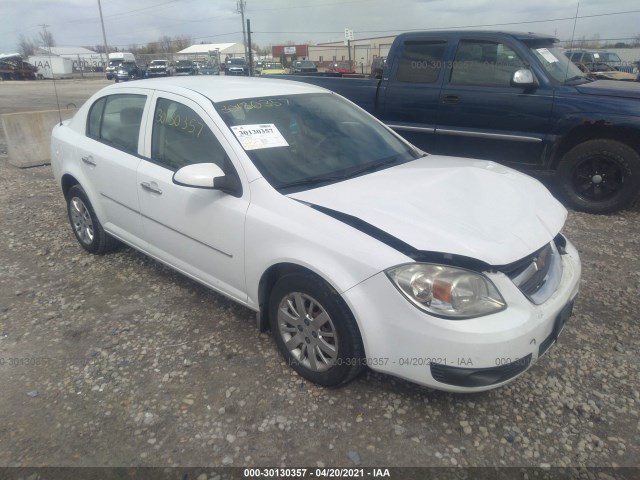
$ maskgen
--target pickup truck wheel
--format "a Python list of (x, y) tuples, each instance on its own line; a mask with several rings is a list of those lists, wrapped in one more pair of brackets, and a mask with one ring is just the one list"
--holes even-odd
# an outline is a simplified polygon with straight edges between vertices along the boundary
[(76, 238), (82, 247), (90, 253), (97, 254), (105, 253), (115, 248), (119, 242), (105, 232), (94, 211), (93, 208), (84, 191), (79, 185), (73, 185), (67, 194), (67, 208), (69, 220)]
[(618, 141), (605, 139), (597, 139), (582, 143), (572, 148), (562, 159), (558, 168), (557, 174), (562, 194), (568, 205), (577, 210), (595, 214), (611, 213), (631, 205), (638, 195), (640, 184), (640, 155), (630, 147)]
[(279, 349), (289, 365), (304, 378), (320, 385), (330, 387), (346, 383), (359, 374), (364, 368), (364, 350), (360, 334), (352, 313), (337, 292), (320, 278), (302, 274), (289, 274), (279, 279), (274, 286), (270, 297), (269, 312), (272, 333)]

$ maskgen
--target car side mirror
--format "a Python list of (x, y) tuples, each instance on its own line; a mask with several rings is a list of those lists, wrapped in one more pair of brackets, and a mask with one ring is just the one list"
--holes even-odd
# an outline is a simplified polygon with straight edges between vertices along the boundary
[(224, 171), (217, 165), (213, 163), (199, 163), (185, 166), (176, 171), (173, 176), (172, 181), (177, 185), (194, 188), (211, 189), (219, 190), (239, 198), (242, 194), (242, 185), (236, 173), (225, 175)]
[(521, 69), (514, 72), (511, 81), (511, 85), (516, 87), (527, 88), (535, 87), (536, 83), (532, 72), (528, 69)]

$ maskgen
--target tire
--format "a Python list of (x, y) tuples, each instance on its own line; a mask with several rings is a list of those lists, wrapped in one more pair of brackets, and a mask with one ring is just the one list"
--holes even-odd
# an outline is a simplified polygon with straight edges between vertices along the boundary
[[(280, 278), (273, 287), (269, 301), (269, 314), (271, 330), (278, 348), (290, 366), (303, 377), (310, 381), (326, 387), (331, 387), (346, 384), (364, 370), (365, 360), (364, 349), (356, 322), (350, 310), (336, 291), (320, 278), (307, 274), (294, 273)], [(314, 320), (325, 320), (315, 325)]]
[(95, 254), (102, 254), (114, 249), (118, 245), (118, 241), (106, 233), (98, 219), (93, 208), (84, 191), (79, 185), (75, 185), (67, 192), (67, 210), (68, 216), (73, 232), (81, 246), (90, 253)]
[(568, 206), (587, 213), (600, 214), (612, 213), (631, 205), (637, 197), (640, 189), (640, 155), (634, 149), (618, 141), (605, 139), (596, 139), (579, 144), (566, 153), (560, 162), (557, 172), (557, 177), (561, 193)]

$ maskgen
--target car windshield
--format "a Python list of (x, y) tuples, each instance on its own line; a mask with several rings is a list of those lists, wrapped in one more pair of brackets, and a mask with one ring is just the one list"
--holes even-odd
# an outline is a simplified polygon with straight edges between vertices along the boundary
[(587, 82), (588, 80), (582, 71), (572, 62), (566, 56), (559, 48), (550, 46), (546, 47), (531, 47), (530, 50), (539, 61), (551, 78), (557, 82), (563, 84), (569, 82), (573, 83), (582, 81)]
[(409, 145), (364, 113), (346, 101), (330, 93), (320, 93), (234, 100), (215, 104), (215, 108), (234, 134), (260, 172), (272, 186), (286, 193), (302, 190), (339, 181), (371, 171), (418, 158), (420, 154)]
[(621, 60), (619, 56), (615, 53), (609, 52), (601, 52), (600, 51), (598, 60), (608, 62), (621, 62)]
[(315, 67), (315, 65), (313, 62), (309, 61), (299, 61), (295, 63), (296, 67), (306, 68), (311, 67)]
[(267, 63), (264, 67), (264, 69), (283, 69), (282, 65), (279, 63)]
[(168, 62), (169, 61), (154, 60), (150, 63), (153, 65), (160, 66), (165, 66)]
[(234, 58), (227, 60), (227, 64), (234, 65), (243, 65), (245, 64), (245, 60), (240, 58)]

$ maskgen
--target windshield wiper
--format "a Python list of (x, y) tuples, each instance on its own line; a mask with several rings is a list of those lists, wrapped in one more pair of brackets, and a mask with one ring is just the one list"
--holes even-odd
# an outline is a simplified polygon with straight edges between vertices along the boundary
[(372, 164), (366, 165), (354, 171), (348, 172), (350, 173), (344, 176), (343, 175), (343, 179), (351, 178), (367, 173), (376, 171), (382, 167), (390, 164), (398, 162), (399, 157), (395, 156), (379, 162)]
[(319, 176), (311, 177), (299, 180), (281, 184), (276, 187), (278, 190), (283, 189), (300, 186), (313, 186), (325, 183), (336, 181), (344, 180), (343, 176), (328, 175), (326, 176)]
[(333, 175), (317, 176), (282, 184), (277, 186), (277, 190), (300, 186), (312, 186), (325, 183), (341, 181), (355, 177), (366, 173), (373, 172), (384, 166), (394, 163), (400, 158), (396, 156), (376, 163), (366, 165), (343, 175)]
[(580, 80), (590, 81), (588, 78), (582, 75), (576, 75), (565, 80), (564, 83), (565, 84), (566, 84), (573, 81)]

